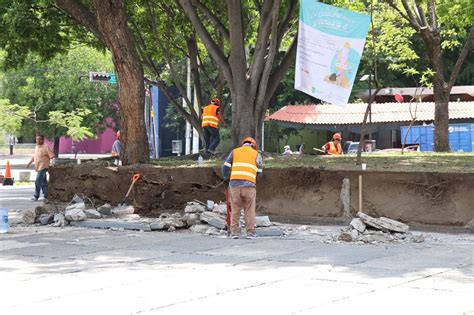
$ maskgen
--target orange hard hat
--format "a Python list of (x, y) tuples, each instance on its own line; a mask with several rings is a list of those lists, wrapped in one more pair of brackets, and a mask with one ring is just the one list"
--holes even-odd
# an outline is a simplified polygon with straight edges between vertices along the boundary
[(244, 145), (246, 143), (250, 143), (252, 147), (256, 150), (257, 150), (257, 143), (255, 139), (251, 137), (247, 137), (242, 140), (241, 145)]
[(341, 140), (342, 137), (341, 136), (339, 133), (335, 133), (333, 136), (333, 139), (336, 140)]
[(221, 101), (217, 98), (213, 98), (211, 101), (211, 103), (216, 105), (219, 106), (221, 105)]

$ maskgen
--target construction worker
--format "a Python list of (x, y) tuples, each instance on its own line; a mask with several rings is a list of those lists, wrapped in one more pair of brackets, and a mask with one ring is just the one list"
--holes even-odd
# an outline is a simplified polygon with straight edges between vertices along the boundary
[(326, 143), (322, 148), (328, 155), (342, 155), (343, 153), (342, 147), (341, 144), (341, 136), (339, 133), (335, 133), (332, 138), (332, 140)]
[(55, 158), (54, 154), (50, 147), (46, 144), (44, 144), (44, 135), (36, 135), (36, 144), (34, 154), (32, 158), (27, 165), (28, 169), (32, 163), (34, 163), (37, 174), (35, 182), (35, 192), (31, 200), (34, 201), (39, 201), (40, 191), (42, 190), (44, 197), (43, 201), (46, 203), (48, 202), (48, 187), (47, 176), (48, 168), (50, 164), (50, 160)]
[(285, 145), (284, 148), (284, 150), (283, 155), (285, 156), (289, 156), (293, 155), (293, 151), (291, 149), (289, 145)]
[(205, 152), (214, 154), (216, 149), (220, 142), (219, 127), (219, 122), (222, 122), (222, 117), (220, 113), (220, 107), (221, 103), (219, 99), (215, 98), (211, 100), (211, 104), (208, 105), (203, 108), (202, 119), (202, 124), (205, 142)]
[(240, 210), (244, 209), (244, 215), (247, 238), (256, 238), (255, 227), (256, 187), (256, 179), (262, 175), (263, 162), (261, 156), (257, 149), (257, 143), (252, 137), (246, 137), (241, 143), (241, 147), (235, 149), (230, 153), (225, 162), (222, 169), (224, 180), (229, 186), (229, 191), (231, 207), (231, 222), (230, 227), (231, 237), (235, 239), (240, 237)]

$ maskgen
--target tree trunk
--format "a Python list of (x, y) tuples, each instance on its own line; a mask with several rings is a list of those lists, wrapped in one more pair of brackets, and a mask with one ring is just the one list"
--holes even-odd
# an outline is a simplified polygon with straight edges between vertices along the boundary
[(433, 79), (433, 90), (435, 106), (434, 120), (435, 130), (434, 152), (449, 152), (450, 150), (448, 136), (449, 114), (449, 100), (450, 90), (446, 90), (448, 85), (445, 79), (444, 70), (444, 66), (442, 58), (441, 38), (438, 31), (434, 31), (429, 34), (427, 29), (425, 32), (421, 34), (426, 46), (430, 58), (431, 64), (435, 73)]
[(449, 106), (448, 108), (449, 100), (449, 94), (447, 95), (444, 93), (435, 93), (434, 97), (435, 101), (435, 118), (434, 122), (435, 128), (434, 152), (449, 152), (450, 150), (448, 135), (449, 115)]
[(234, 148), (240, 146), (241, 141), (246, 137), (256, 137), (255, 128), (257, 120), (254, 114), (250, 99), (245, 91), (237, 91), (235, 90), (231, 92), (232, 102), (232, 142)]
[(96, 11), (98, 26), (105, 39), (106, 45), (111, 52), (113, 57), (113, 61), (118, 77), (120, 103), (122, 112), (121, 133), (122, 151), (121, 155), (123, 164), (145, 163), (149, 161), (149, 150), (144, 118), (144, 111), (145, 93), (143, 68), (136, 50), (135, 42), (127, 23), (127, 15), (123, 0), (111, 0), (107, 1), (99, 0), (92, 0)]
[(91, 11), (89, 6), (78, 0), (56, 0), (56, 5), (98, 38), (108, 49), (112, 53), (114, 65), (117, 72), (119, 84), (119, 97), (122, 113), (121, 130), (122, 152), (122, 160), (123, 164), (143, 163), (149, 161), (149, 150), (144, 118), (144, 108), (145, 94), (143, 68), (136, 50), (136, 45), (128, 24), (128, 18), (126, 8), (123, 0), (91, 0), (96, 12)]
[(56, 157), (60, 156), (59, 155), (60, 138), (59, 136), (56, 136), (54, 139), (53, 151)]

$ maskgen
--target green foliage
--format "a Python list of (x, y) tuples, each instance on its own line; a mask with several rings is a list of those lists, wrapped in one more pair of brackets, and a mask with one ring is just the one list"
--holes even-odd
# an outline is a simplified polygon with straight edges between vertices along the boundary
[(90, 109), (76, 109), (71, 112), (67, 113), (60, 111), (53, 111), (49, 112), (49, 119), (50, 123), (57, 126), (66, 128), (67, 130), (66, 134), (70, 137), (75, 141), (79, 141), (84, 139), (88, 137), (92, 137), (94, 135), (89, 128), (82, 125), (84, 118), (88, 116), (92, 113)]
[(44, 60), (50, 60), (59, 53), (65, 53), (71, 48), (71, 43), (76, 44), (80, 43), (89, 45), (94, 47), (104, 49), (97, 39), (87, 32), (68, 16), (55, 6), (54, 1), (46, 0), (0, 0), (0, 48), (7, 52), (2, 65), (7, 68), (12, 68), (24, 64), (27, 60), (30, 53), (34, 53)]
[(15, 104), (11, 104), (9, 100), (4, 99), (0, 99), (0, 131), (11, 134), (17, 134), (21, 126), (24, 119), (30, 116), (31, 112), (26, 106), (22, 106)]
[[(88, 109), (90, 114), (83, 117), (82, 124), (88, 128), (94, 133), (105, 127), (103, 123), (105, 117), (114, 117), (115, 112), (109, 104), (116, 99), (117, 91), (116, 86), (99, 83), (95, 84), (88, 81), (88, 71), (113, 71), (113, 66), (109, 55), (101, 53), (91, 48), (79, 47), (70, 50), (67, 54), (59, 55), (49, 61), (42, 61), (39, 57), (32, 55), (28, 56), (24, 66), (16, 69), (8, 70), (3, 76), (1, 96), (9, 100), (13, 103), (21, 104), (28, 107), (32, 114), (31, 120), (24, 124), (21, 131), (24, 136), (38, 131), (49, 138), (53, 138), (68, 134), (67, 129), (57, 124), (51, 124), (49, 120), (49, 112), (54, 111), (60, 111), (65, 114), (74, 112), (78, 109)], [(83, 133), (72, 132), (75, 136)]]

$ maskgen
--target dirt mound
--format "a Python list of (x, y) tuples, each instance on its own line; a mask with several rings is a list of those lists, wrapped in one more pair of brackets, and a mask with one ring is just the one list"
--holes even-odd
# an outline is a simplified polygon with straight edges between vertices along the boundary
[[(474, 178), (471, 174), (387, 172), (327, 171), (309, 167), (265, 169), (263, 178), (258, 182), (257, 197), (257, 211), (261, 214), (265, 214), (277, 217), (292, 218), (286, 221), (303, 222), (316, 219), (343, 219), (343, 205), (340, 196), (343, 178), (348, 178), (350, 182), (350, 213), (355, 216), (358, 209), (358, 175), (363, 173), (363, 212), (376, 217), (382, 216), (405, 222), (446, 225), (463, 225), (474, 217), (474, 195), (471, 190), (474, 185)], [(75, 193), (82, 193), (98, 202), (117, 204), (122, 201), (127, 191), (134, 173), (141, 173), (141, 179), (134, 188), (127, 202), (134, 205), (142, 215), (155, 217), (164, 211), (181, 211), (186, 203), (195, 199), (202, 201), (211, 200), (217, 202), (226, 200), (219, 168), (190, 166), (186, 167), (162, 167), (150, 165), (139, 165), (120, 167), (86, 164), (78, 165), (62, 165), (51, 168), (50, 191), (50, 198), (62, 201), (69, 201)]]

